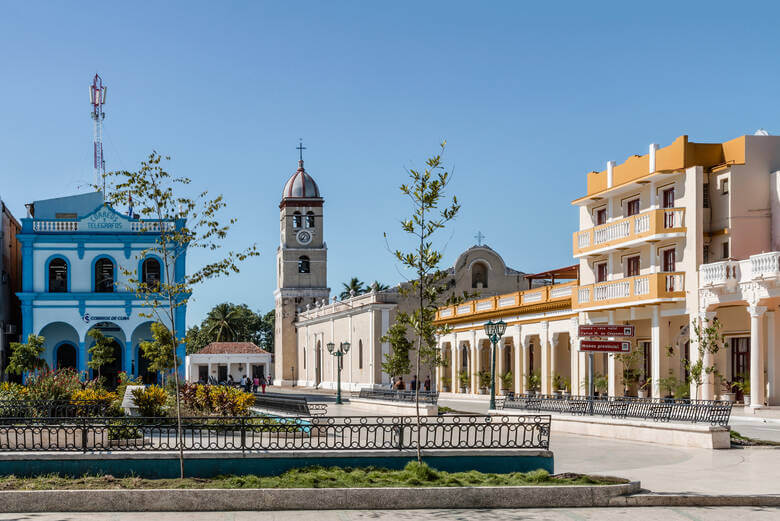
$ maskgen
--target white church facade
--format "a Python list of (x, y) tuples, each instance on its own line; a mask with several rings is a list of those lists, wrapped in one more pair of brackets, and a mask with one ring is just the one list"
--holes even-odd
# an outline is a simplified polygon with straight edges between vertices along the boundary
[[(150, 222), (121, 214), (105, 203), (101, 192), (37, 201), (28, 205), (28, 217), (22, 220), (22, 232), (17, 236), (22, 248), (22, 291), (18, 293), (22, 309), (22, 338), (25, 342), (29, 333), (45, 337), (45, 350), (43, 357), (51, 368), (70, 367), (87, 372), (88, 349), (94, 342), (87, 333), (94, 328), (115, 340), (116, 362), (100, 369), (111, 383), (121, 371), (142, 376), (146, 382), (156, 381), (156, 376), (148, 371), (148, 364), (140, 351), (140, 342), (152, 339), (151, 330), (152, 319), (142, 316), (150, 312), (142, 297), (137, 295), (128, 282), (131, 277), (151, 283), (164, 280), (165, 272), (161, 259), (154, 255), (141, 256), (142, 252), (154, 245), (159, 238), (159, 231), (149, 231), (165, 226), (181, 226), (179, 222)], [(178, 256), (174, 271), (175, 280), (184, 280), (186, 252)], [(176, 309), (176, 326), (179, 331), (185, 331), (186, 305)], [(179, 351), (180, 361), (184, 361), (184, 345)], [(183, 373), (183, 362), (179, 369)]]

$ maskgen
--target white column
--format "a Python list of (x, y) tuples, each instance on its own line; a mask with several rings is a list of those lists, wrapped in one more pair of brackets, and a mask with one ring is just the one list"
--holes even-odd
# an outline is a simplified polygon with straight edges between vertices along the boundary
[(750, 406), (752, 409), (763, 407), (764, 403), (764, 384), (763, 353), (764, 343), (762, 325), (763, 327), (763, 317), (767, 309), (765, 306), (748, 306), (748, 310), (751, 320), (750, 369)]
[(505, 356), (505, 352), (507, 339), (503, 337), (498, 343), (496, 347), (496, 358), (497, 356), (496, 364), (497, 378), (496, 387), (497, 391), (500, 388), (499, 379), (505, 372), (504, 363)]
[(514, 383), (514, 392), (519, 393), (523, 392), (523, 360), (522, 356), (524, 352), (520, 334), (520, 325), (516, 325), (513, 333), (514, 363), (513, 367)]
[(572, 395), (576, 395), (580, 394), (580, 378), (579, 364), (580, 360), (579, 346), (578, 327), (578, 317), (573, 317), (570, 321), (570, 331), (569, 335), (570, 343), (570, 391)]
[(661, 376), (661, 354), (660, 307), (654, 304), (651, 308), (651, 376), (652, 398), (661, 398), (661, 392), (659, 379)]
[(542, 394), (550, 394), (551, 382), (549, 352), (549, 324), (543, 321), (540, 325), (540, 342), (541, 364), (542, 368), (541, 375), (541, 390)]
[(556, 354), (557, 348), (559, 341), (560, 335), (554, 332), (550, 337), (550, 387), (551, 393), (554, 391), (558, 391), (554, 384), (554, 377), (557, 371), (556, 358)]
[[(617, 391), (619, 384), (618, 379), (617, 360), (614, 353), (608, 353), (608, 396), (614, 397), (618, 395)], [(615, 311), (611, 309), (608, 313), (608, 321), (610, 325), (615, 324)], [(610, 340), (614, 340), (612, 337)]]
[(478, 390), (478, 380), (479, 352), (476, 337), (476, 331), (471, 331), (470, 356), (470, 362), (469, 366), (470, 374), (470, 390), (471, 394), (477, 394)]
[(767, 370), (768, 390), (767, 401), (768, 405), (776, 405), (780, 399), (780, 395), (778, 387), (778, 376), (779, 376), (777, 367), (778, 355), (776, 352), (777, 331), (776, 326), (776, 314), (773, 310), (766, 313), (767, 319)]
[(460, 369), (460, 359), (459, 354), (460, 352), (457, 332), (452, 335), (453, 340), (451, 344), (451, 392), (459, 392), (458, 372)]
[(208, 364), (208, 375), (207, 382), (205, 383), (209, 383), (208, 378), (210, 378), (212, 375), (212, 365), (213, 365), (210, 361)]

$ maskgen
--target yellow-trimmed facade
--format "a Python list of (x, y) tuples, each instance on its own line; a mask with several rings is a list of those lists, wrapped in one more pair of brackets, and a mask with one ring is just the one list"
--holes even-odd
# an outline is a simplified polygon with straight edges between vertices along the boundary
[[(476, 374), (489, 368), (490, 348), (483, 327), (488, 320), (502, 318), (509, 324), (496, 360), (499, 374), (513, 372), (512, 392), (526, 392), (527, 376), (539, 372), (542, 392), (556, 392), (556, 384), (567, 380), (570, 393), (581, 394), (585, 387), (585, 355), (578, 351), (577, 326), (581, 324), (634, 324), (636, 331), (631, 347), (638, 355), (639, 382), (626, 377), (619, 358), (606, 354), (594, 354), (594, 373), (606, 378), (608, 395), (639, 394), (645, 390), (653, 397), (687, 394), (704, 399), (729, 396), (728, 384), (739, 380), (751, 393), (751, 408), (780, 404), (780, 210), (780, 137), (759, 133), (720, 143), (696, 143), (681, 135), (665, 148), (651, 143), (646, 155), (633, 155), (620, 164), (609, 160), (604, 170), (587, 173), (586, 195), (571, 202), (579, 210), (579, 225), (573, 236), (573, 256), (579, 263), (579, 279), (572, 283), (546, 286), (440, 309), (437, 318), (453, 328), (438, 341), (449, 365), (438, 372), (438, 383), (455, 392), (479, 393), (479, 384), (472, 379), (466, 389), (461, 390), (456, 378), (460, 371)], [(694, 325), (716, 318), (720, 321), (727, 346), (715, 356), (705, 355), (705, 366), (716, 366), (721, 378), (707, 377), (700, 387), (690, 382), (686, 366), (699, 358)]]

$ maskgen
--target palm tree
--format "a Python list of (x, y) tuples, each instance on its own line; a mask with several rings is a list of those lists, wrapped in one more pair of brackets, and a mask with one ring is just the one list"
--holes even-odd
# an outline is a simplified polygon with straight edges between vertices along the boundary
[(349, 283), (341, 283), (344, 289), (340, 295), (340, 299), (346, 299), (350, 297), (353, 290), (355, 295), (359, 295), (366, 292), (366, 288), (363, 282), (356, 277), (352, 277)]
[(216, 332), (215, 342), (235, 340), (237, 312), (236, 307), (228, 303), (222, 303), (214, 307), (209, 313), (206, 319), (209, 327), (208, 331), (210, 336)]

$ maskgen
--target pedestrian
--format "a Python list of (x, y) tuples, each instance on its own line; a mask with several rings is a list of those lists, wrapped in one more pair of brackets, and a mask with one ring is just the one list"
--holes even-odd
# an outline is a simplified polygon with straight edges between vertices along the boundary
[(396, 389), (399, 390), (405, 390), (405, 384), (402, 376), (399, 376), (397, 381), (396, 384)]
[(431, 384), (430, 375), (428, 375), (425, 380), (424, 384), (424, 388), (426, 392), (430, 392), (431, 390)]
[(260, 384), (262, 389), (262, 393), (265, 394), (266, 390), (267, 381), (265, 377), (265, 375), (263, 375), (260, 379)]
[(226, 382), (228, 386), (234, 386), (234, 381), (232, 375), (233, 374), (229, 375), (228, 376), (227, 382)]
[(240, 382), (240, 385), (242, 389), (245, 389), (246, 387), (246, 381), (247, 379), (245, 375), (242, 375)]
[(260, 384), (260, 380), (258, 376), (256, 374), (253, 379), (253, 393), (256, 393)]
[(411, 391), (415, 391), (417, 388), (417, 383), (418, 385), (417, 379), (417, 375), (413, 375), (412, 379), (410, 383), (410, 389)]

